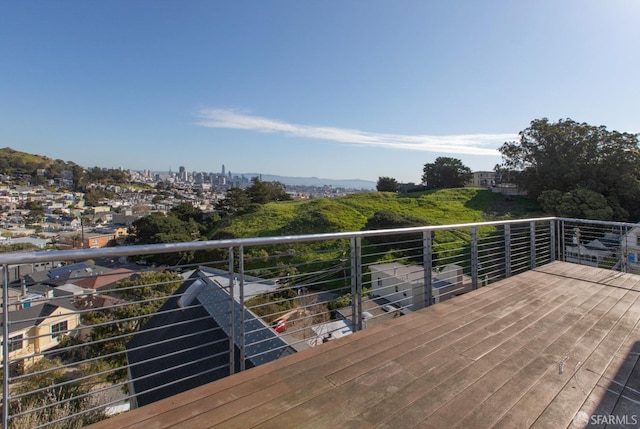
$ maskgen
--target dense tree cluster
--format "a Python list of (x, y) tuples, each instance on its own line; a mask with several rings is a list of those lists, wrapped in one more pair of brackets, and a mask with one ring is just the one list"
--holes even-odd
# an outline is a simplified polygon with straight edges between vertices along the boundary
[(44, 209), (41, 202), (35, 201), (27, 201), (24, 205), (24, 209), (29, 210), (29, 212), (24, 218), (26, 224), (33, 224), (38, 223), (43, 221), (45, 217)]
[(124, 184), (129, 182), (130, 178), (128, 172), (120, 169), (111, 169), (101, 168), (96, 166), (86, 170), (82, 177), (84, 183), (93, 183), (106, 185), (109, 184)]
[(174, 207), (166, 214), (156, 212), (132, 222), (135, 229), (136, 240), (138, 244), (148, 244), (182, 242), (187, 242), (199, 238), (202, 231), (203, 226), (201, 222), (203, 218), (202, 211), (188, 202), (184, 202)]
[(97, 189), (93, 189), (84, 193), (84, 199), (86, 206), (91, 207), (96, 207), (101, 205), (104, 201), (115, 197), (116, 194), (114, 192), (105, 190)]
[[(63, 364), (58, 358), (44, 357), (29, 368), (28, 376), (23, 378), (19, 383), (12, 383), (12, 399), (9, 404), (10, 413), (13, 417), (10, 421), (9, 428), (25, 428), (46, 427), (54, 429), (80, 428), (104, 419), (104, 412), (95, 408), (87, 412), (95, 405), (92, 400), (91, 390), (102, 381), (100, 376), (91, 376), (100, 372), (97, 362), (79, 365), (73, 369), (73, 377), (70, 377)], [(74, 381), (77, 377), (80, 381)]]
[(561, 216), (584, 217), (605, 220), (630, 220), (637, 221), (640, 217), (640, 152), (638, 148), (638, 136), (634, 134), (609, 131), (603, 126), (593, 126), (568, 119), (552, 123), (547, 118), (532, 121), (529, 127), (520, 133), (520, 141), (506, 142), (500, 149), (504, 161), (498, 168), (532, 197), (538, 198), (548, 212)]
[(379, 177), (378, 182), (377, 180), (376, 190), (380, 192), (398, 192), (400, 185), (398, 181), (394, 178), (388, 177)]
[(430, 189), (451, 188), (456, 188), (463, 187), (472, 179), (472, 173), (470, 169), (462, 163), (459, 159), (447, 157), (438, 157), (434, 162), (425, 164), (423, 170), (422, 182)]
[(239, 213), (247, 211), (254, 205), (262, 205), (270, 202), (291, 200), (291, 196), (287, 193), (283, 184), (277, 181), (271, 182), (262, 181), (255, 177), (252, 180), (252, 185), (245, 189), (237, 188), (232, 188), (227, 191), (224, 198), (218, 202), (217, 209), (224, 213), (229, 214)]

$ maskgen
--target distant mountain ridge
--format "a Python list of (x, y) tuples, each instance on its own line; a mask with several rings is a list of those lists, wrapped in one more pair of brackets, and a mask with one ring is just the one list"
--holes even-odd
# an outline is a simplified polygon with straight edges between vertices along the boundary
[[(250, 179), (254, 177), (261, 177), (261, 180), (266, 182), (277, 181), (285, 185), (294, 186), (318, 186), (316, 187), (330, 186), (336, 188), (375, 190), (377, 183), (373, 181), (358, 179), (335, 179), (312, 177), (295, 177), (261, 173), (238, 173), (234, 171), (232, 175)], [(160, 174), (170, 174), (166, 171), (153, 171), (153, 173)]]

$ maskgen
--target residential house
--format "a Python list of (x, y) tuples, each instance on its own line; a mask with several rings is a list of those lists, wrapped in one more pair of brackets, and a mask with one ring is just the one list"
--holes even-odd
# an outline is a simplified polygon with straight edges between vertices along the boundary
[[(9, 312), (9, 355), (13, 362), (11, 372), (21, 373), (28, 367), (43, 357), (43, 353), (57, 346), (63, 335), (71, 334), (80, 324), (80, 316), (77, 312), (68, 298), (62, 298), (47, 302), (41, 305), (36, 305), (16, 311)], [(0, 349), (0, 358), (3, 353)]]
[(472, 173), (472, 179), (468, 186), (475, 187), (486, 188), (490, 188), (496, 185), (500, 178), (500, 174), (494, 171), (477, 171)]
[[(424, 307), (426, 298), (425, 293), (425, 271), (423, 265), (405, 265), (397, 263), (387, 263), (370, 266), (372, 295), (384, 298), (396, 307), (414, 311)], [(463, 274), (462, 267), (454, 264), (449, 264), (438, 270), (433, 270), (431, 274), (432, 282), (432, 303), (437, 303), (470, 291), (473, 287), (470, 277)]]
[(629, 231), (622, 237), (621, 242), (622, 249), (627, 267), (627, 272), (635, 274), (640, 274), (640, 223)]
[[(203, 268), (193, 272), (181, 286), (133, 337), (126, 346), (130, 377), (130, 388), (135, 397), (136, 406), (142, 406), (230, 375), (231, 362), (229, 348), (231, 342), (235, 351), (233, 365), (239, 369), (241, 365), (239, 344), (245, 344), (245, 367), (250, 368), (295, 352), (273, 329), (240, 303), (239, 298), (232, 299), (229, 290), (229, 278), (220, 280), (220, 273)], [(240, 327), (243, 322), (245, 327), (243, 336)], [(234, 318), (230, 317), (232, 306)]]
[[(62, 247), (77, 248), (100, 248), (109, 246), (115, 243), (117, 238), (123, 234), (120, 229), (114, 231), (110, 231), (105, 233), (97, 232), (91, 232), (73, 231), (60, 233), (58, 237), (58, 245)], [(121, 235), (116, 236), (117, 233)]]
[(115, 288), (117, 282), (127, 279), (135, 275), (137, 273), (129, 269), (123, 268), (114, 269), (102, 268), (99, 274), (78, 279), (71, 282), (76, 285), (85, 288), (93, 289), (98, 291)]
[(43, 249), (47, 246), (48, 240), (37, 237), (20, 237), (18, 238), (10, 238), (6, 240), (1, 241), (0, 244), (6, 245), (25, 244), (30, 244), (38, 248)]
[(96, 282), (89, 279), (105, 276), (105, 278), (113, 280), (109, 283), (119, 280), (120, 274), (130, 276), (128, 271), (121, 271), (114, 273), (115, 270), (109, 268), (83, 262), (78, 264), (65, 265), (53, 268), (46, 271), (38, 271), (30, 273), (24, 277), (24, 282), (30, 289), (39, 284), (52, 287), (57, 287), (67, 283), (72, 283), (87, 288), (95, 288)]
[[(618, 252), (620, 248), (620, 235), (616, 233), (607, 233), (601, 237), (592, 239), (584, 245), (578, 232), (573, 238), (572, 243), (565, 246), (565, 260), (569, 262), (596, 267), (600, 266), (608, 260), (611, 261), (608, 265), (613, 265), (618, 263)], [(629, 254), (630, 261), (635, 258), (635, 251), (632, 250)]]

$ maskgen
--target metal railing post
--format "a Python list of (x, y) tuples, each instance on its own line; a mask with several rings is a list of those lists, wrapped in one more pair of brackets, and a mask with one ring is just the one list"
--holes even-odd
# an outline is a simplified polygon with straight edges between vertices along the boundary
[(511, 277), (511, 231), (510, 224), (506, 224), (504, 227), (504, 236), (505, 258), (505, 277)]
[(556, 259), (556, 224), (554, 220), (548, 222), (550, 222), (550, 239), (549, 237), (550, 243), (550, 249), (549, 247), (550, 255), (550, 262), (555, 261)]
[(357, 271), (356, 264), (357, 266), (356, 258), (357, 260), (356, 251), (356, 239), (351, 237), (350, 242), (350, 250), (351, 256), (350, 260), (351, 268), (351, 282), (350, 286), (351, 300), (351, 322), (354, 329), (357, 329), (357, 308), (356, 293), (357, 289), (356, 284)]
[(471, 269), (472, 285), (472, 289), (478, 289), (478, 246), (477, 227), (471, 227)]
[(9, 309), (8, 304), (9, 292), (8, 294), (9, 280), (8, 265), (4, 264), (3, 267), (3, 281), (2, 304), (3, 313), (2, 317), (3, 325), (2, 333), (3, 337), (2, 346), (3, 359), (2, 376), (2, 387), (3, 391), (2, 404), (2, 428), (9, 428), (9, 401), (10, 403), (9, 392), (10, 363), (9, 354)]
[(560, 220), (559, 219), (560, 225), (559, 250), (560, 257), (559, 259), (564, 262), (566, 262), (566, 257), (565, 236), (565, 225), (564, 221)]
[(240, 319), (240, 323), (239, 330), (240, 328), (239, 338), (240, 342), (239, 346), (240, 352), (240, 371), (245, 371), (245, 350), (246, 346), (245, 341), (245, 317), (244, 294), (244, 246), (240, 245), (238, 249), (239, 249), (239, 283), (240, 290), (239, 290), (240, 312), (241, 310)]
[(536, 225), (534, 221), (530, 221), (530, 268), (533, 269), (536, 267)]
[(627, 231), (623, 231), (623, 226), (619, 226), (621, 240), (625, 239), (624, 240), (624, 244), (621, 243), (620, 268), (620, 272), (628, 272), (628, 265), (629, 261), (628, 250), (628, 240), (627, 233), (632, 230), (625, 228)]
[(362, 330), (362, 296), (363, 292), (362, 269), (362, 249), (361, 238), (357, 237), (355, 241), (356, 245), (356, 280), (355, 284), (356, 290), (356, 294), (354, 297), (354, 301), (356, 301), (357, 321), (356, 327), (357, 331)]
[(424, 231), (423, 234), (423, 255), (424, 277), (424, 285), (425, 307), (432, 305), (432, 280), (433, 258), (432, 239), (432, 235), (431, 231)]
[(231, 375), (235, 373), (235, 316), (234, 293), (234, 248), (230, 246), (228, 250), (229, 256), (229, 284), (230, 306), (229, 347), (229, 352), (230, 365), (229, 369)]

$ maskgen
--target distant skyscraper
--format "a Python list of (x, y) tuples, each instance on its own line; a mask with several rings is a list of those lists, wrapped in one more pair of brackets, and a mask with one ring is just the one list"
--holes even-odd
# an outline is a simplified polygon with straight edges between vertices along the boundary
[(222, 168), (221, 175), (224, 176), (225, 174), (225, 166), (226, 165), (222, 164)]
[(179, 177), (182, 182), (186, 181), (187, 177), (187, 175), (186, 170), (184, 166), (180, 166), (179, 169)]

